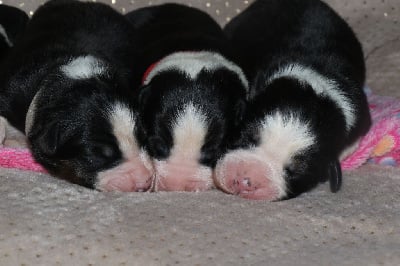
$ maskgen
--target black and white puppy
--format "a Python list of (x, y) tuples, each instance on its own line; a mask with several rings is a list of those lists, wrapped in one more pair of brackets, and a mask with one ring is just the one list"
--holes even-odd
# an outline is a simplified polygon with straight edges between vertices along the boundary
[(238, 50), (238, 59), (251, 82), (249, 105), (240, 130), (232, 138), (231, 151), (219, 162), (215, 172), (218, 186), (227, 192), (251, 199), (277, 200), (291, 198), (311, 189), (321, 182), (330, 180), (331, 190), (336, 193), (341, 187), (341, 170), (339, 160), (341, 152), (355, 142), (368, 131), (370, 124), (370, 117), (366, 99), (363, 90), (365, 70), (362, 48), (351, 28), (326, 4), (318, 0), (260, 0), (255, 2), (246, 10), (235, 18), (226, 26), (225, 31)]
[(167, 4), (140, 9), (126, 15), (134, 26), (139, 29), (145, 45), (140, 62), (144, 63), (140, 69), (143, 76), (143, 85), (139, 92), (139, 102), (140, 116), (138, 120), (138, 139), (154, 161), (156, 174), (155, 191), (202, 191), (213, 187), (213, 170), (218, 159), (224, 152), (226, 135), (241, 118), (244, 109), (248, 83), (243, 71), (229, 59), (232, 53), (227, 40), (220, 26), (207, 14), (197, 9), (177, 4)]
[(145, 153), (140, 148), (135, 137), (136, 112), (132, 100), (134, 87), (139, 85), (140, 81), (134, 80), (134, 73), (136, 57), (134, 47), (138, 42), (135, 31), (125, 17), (108, 6), (98, 3), (87, 3), (71, 0), (53, 0), (40, 7), (29, 22), (24, 34), (7, 56), (1, 69), (0, 86), (0, 113), (14, 126), (26, 134), (35, 159), (53, 174), (78, 184), (104, 191), (144, 191), (149, 189), (152, 181), (153, 171)]

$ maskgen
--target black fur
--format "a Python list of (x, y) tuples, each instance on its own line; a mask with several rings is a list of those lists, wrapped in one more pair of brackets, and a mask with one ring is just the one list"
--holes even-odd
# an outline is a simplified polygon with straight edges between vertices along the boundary
[[(140, 118), (138, 122), (138, 139), (153, 158), (162, 159), (167, 158), (173, 145), (171, 128), (174, 118), (189, 101), (202, 108), (210, 122), (200, 161), (204, 165), (213, 167), (225, 149), (225, 136), (240, 119), (244, 107), (245, 89), (236, 74), (226, 69), (218, 69), (214, 71), (202, 71), (195, 80), (191, 80), (182, 73), (172, 70), (163, 72), (155, 77), (148, 85), (141, 88), (139, 92)], [(140, 61), (139, 72), (143, 75), (150, 65), (175, 52), (188, 51), (209, 51), (217, 53), (229, 59), (232, 59), (232, 52), (229, 44), (220, 26), (207, 14), (197, 9), (177, 4), (166, 4), (158, 6), (143, 8), (127, 14), (128, 18), (139, 31), (143, 37), (144, 49), (141, 53), (143, 56)]]
[[(311, 148), (294, 156), (289, 164), (284, 166), (288, 198), (296, 196), (314, 187), (319, 183), (330, 179), (333, 192), (339, 191), (341, 183), (341, 174), (338, 158), (343, 149), (368, 131), (370, 124), (370, 117), (365, 95), (362, 90), (365, 78), (365, 69), (362, 48), (351, 28), (330, 8), (324, 3), (318, 0), (258, 0), (229, 23), (224, 30), (237, 49), (237, 59), (251, 81), (250, 102), (240, 132), (232, 137), (232, 149), (259, 144), (258, 122), (264, 117), (277, 111), (284, 114), (290, 112), (299, 114), (303, 123), (309, 123), (316, 141)], [(267, 86), (267, 81), (279, 68), (295, 63), (312, 69), (321, 75), (336, 82), (340, 91), (352, 102), (356, 113), (356, 121), (348, 133), (345, 128), (345, 118), (341, 110), (331, 99), (316, 94), (309, 84), (301, 82), (293, 78), (283, 77), (275, 80)]]
[(7, 42), (4, 35), (0, 34), (0, 61), (11, 46), (9, 45), (13, 45), (24, 30), (27, 23), (29, 19), (27, 14), (23, 11), (15, 7), (4, 5), (0, 5), (0, 26), (4, 29), (9, 42)]
[[(95, 177), (98, 172), (118, 164), (121, 159), (121, 152), (118, 147), (116, 139), (111, 130), (111, 126), (106, 113), (115, 102), (124, 103), (134, 110), (134, 106), (131, 102), (134, 87), (139, 85), (140, 81), (134, 79), (134, 69), (137, 58), (134, 46), (137, 42), (135, 31), (129, 22), (120, 14), (108, 6), (98, 3), (85, 3), (72, 0), (52, 0), (39, 8), (28, 23), (25, 33), (5, 59), (5, 63), (1, 69), (0, 86), (0, 114), (8, 119), (10, 123), (21, 131), (25, 132), (25, 121), (28, 108), (35, 94), (40, 90), (35, 113), (32, 129), (27, 136), (35, 159), (52, 173), (73, 182), (92, 188), (96, 182)], [(107, 69), (106, 73), (87, 79), (72, 79), (64, 74), (59, 68), (75, 57), (92, 55), (103, 61)]]

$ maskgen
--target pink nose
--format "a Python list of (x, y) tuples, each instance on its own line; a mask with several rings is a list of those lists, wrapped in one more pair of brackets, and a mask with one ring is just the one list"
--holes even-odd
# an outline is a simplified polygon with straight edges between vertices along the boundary
[(190, 192), (199, 191), (204, 191), (209, 189), (213, 186), (212, 172), (211, 168), (205, 167), (200, 165), (196, 162), (182, 162), (160, 161), (155, 162), (156, 176), (155, 191), (186, 191)]
[(216, 185), (220, 188), (228, 193), (238, 195), (241, 197), (249, 199), (272, 200), (276, 200), (279, 195), (277, 187), (271, 179), (272, 169), (260, 160), (252, 158), (253, 156), (249, 157), (244, 154), (230, 154), (217, 164), (216, 171)]
[(148, 191), (152, 185), (154, 174), (152, 170), (147, 168), (140, 162), (133, 162), (129, 161), (122, 164), (116, 167), (99, 174), (98, 176), (99, 184), (97, 188), (103, 191), (110, 191), (133, 192), (141, 192)]

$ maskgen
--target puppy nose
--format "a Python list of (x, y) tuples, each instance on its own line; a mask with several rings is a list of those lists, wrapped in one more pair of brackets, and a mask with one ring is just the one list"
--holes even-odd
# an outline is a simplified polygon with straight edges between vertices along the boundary
[(254, 158), (254, 155), (249, 156), (245, 153), (233, 154), (236, 152), (233, 152), (217, 163), (216, 169), (215, 182), (217, 186), (226, 192), (232, 194), (248, 199), (273, 200), (278, 198), (279, 194), (277, 189), (271, 178), (273, 171), (269, 165), (260, 160)]
[(209, 189), (213, 186), (212, 172), (211, 168), (203, 166), (196, 162), (190, 161), (173, 162), (169, 161), (157, 161), (155, 165), (156, 171), (155, 191), (185, 191), (189, 192), (204, 191)]
[(151, 187), (153, 180), (154, 176), (154, 172), (150, 169), (146, 168), (144, 164), (139, 161), (127, 161), (112, 169), (103, 172), (98, 175), (99, 183), (98, 181), (97, 189), (104, 191), (110, 191), (133, 192), (141, 192), (148, 191)]

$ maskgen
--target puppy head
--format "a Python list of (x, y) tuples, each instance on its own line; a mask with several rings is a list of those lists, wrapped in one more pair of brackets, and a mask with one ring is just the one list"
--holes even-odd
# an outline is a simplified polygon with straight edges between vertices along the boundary
[[(138, 121), (138, 138), (151, 157), (155, 158), (159, 176), (181, 176), (183, 172), (185, 176), (206, 180), (210, 180), (208, 186), (212, 183), (211, 170), (215, 165), (217, 160), (224, 152), (227, 133), (240, 121), (243, 112), (246, 88), (244, 84), (236, 73), (224, 67), (217, 67), (207, 68), (208, 65), (197, 58), (179, 57), (178, 63), (172, 62), (176, 58), (168, 58), (153, 69), (150, 73), (139, 95), (140, 117)], [(187, 190), (174, 183), (173, 188), (164, 188), (168, 190)], [(193, 64), (187, 64), (186, 60), (191, 61)], [(197, 55), (188, 55), (196, 57)]]
[[(140, 111), (139, 128), (144, 145), (149, 151), (152, 157), (163, 160), (169, 156), (173, 147), (181, 138), (185, 139), (192, 138), (193, 142), (188, 140), (187, 144), (192, 143), (198, 143), (198, 149), (203, 151), (201, 155), (210, 159), (204, 159), (204, 165), (212, 166), (217, 158), (211, 158), (213, 153), (215, 157), (222, 148), (224, 138), (228, 130), (232, 128), (240, 121), (244, 108), (244, 95), (240, 98), (223, 92), (238, 85), (230, 82), (229, 76), (222, 80), (214, 82), (214, 76), (227, 74), (222, 71), (212, 74), (206, 73), (196, 81), (189, 80), (180, 73), (171, 71), (158, 77), (150, 84), (142, 88), (139, 98)], [(177, 132), (188, 132), (185, 136)]]
[(135, 139), (136, 114), (135, 109), (127, 100), (130, 96), (123, 77), (119, 76), (100, 61), (90, 56), (72, 59), (57, 71), (46, 78), (34, 99), (28, 112), (26, 130), (33, 154), (36, 160), (47, 168), (51, 173), (76, 183), (101, 190), (142, 191), (149, 189), (151, 184), (152, 170), (146, 156), (139, 147)]
[(216, 169), (216, 182), (224, 190), (230, 193), (239, 195), (245, 198), (254, 199), (280, 200), (294, 197), (315, 187), (316, 185), (329, 179), (333, 193), (339, 190), (341, 182), (340, 166), (336, 160), (319, 147), (318, 140), (307, 121), (303, 121), (296, 113), (283, 113), (277, 112), (266, 115), (261, 122), (244, 125), (244, 132), (237, 141), (237, 148), (230, 151), (218, 163)]
[[(218, 163), (216, 169), (216, 182), (218, 186), (227, 192), (251, 199), (280, 200), (294, 197), (313, 188), (318, 184), (329, 179), (331, 184), (331, 189), (334, 193), (341, 187), (341, 170), (337, 158), (337, 148), (332, 148), (340, 145), (334, 140), (341, 137), (336, 128), (344, 128), (344, 123), (338, 124), (329, 121), (343, 121), (342, 117), (326, 113), (325, 108), (333, 103), (318, 98), (310, 87), (291, 80), (286, 80), (272, 85), (264, 92), (259, 94), (250, 103), (238, 133), (232, 137), (230, 144), (230, 151)], [(328, 127), (320, 126), (327, 123)]]

